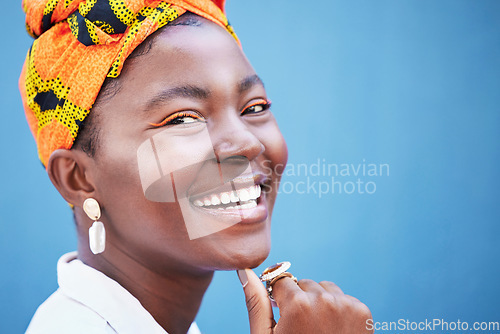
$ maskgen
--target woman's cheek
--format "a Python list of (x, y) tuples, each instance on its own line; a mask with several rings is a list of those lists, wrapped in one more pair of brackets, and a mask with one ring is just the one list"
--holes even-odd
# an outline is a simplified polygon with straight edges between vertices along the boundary
[(169, 128), (155, 134), (141, 144), (137, 150), (137, 161), (140, 178), (143, 191), (147, 199), (156, 202), (175, 202), (175, 197), (174, 190), (179, 194), (186, 193), (191, 183), (196, 177), (196, 173), (204, 161), (215, 159), (215, 156), (206, 124), (200, 124), (191, 128), (187, 128), (178, 127), (173, 129)]
[(288, 151), (286, 143), (284, 138), (281, 133), (277, 124), (274, 120), (267, 128), (265, 132), (264, 131), (265, 137), (264, 135), (263, 143), (266, 149), (264, 153), (266, 157), (266, 167), (272, 171), (272, 174), (282, 175), (287, 163), (288, 157)]

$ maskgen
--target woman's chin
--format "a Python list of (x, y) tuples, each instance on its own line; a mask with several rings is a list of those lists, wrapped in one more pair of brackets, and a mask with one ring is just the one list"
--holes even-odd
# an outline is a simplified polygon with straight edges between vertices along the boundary
[(248, 257), (239, 261), (235, 268), (236, 270), (250, 268), (255, 268), (262, 264), (267, 258), (270, 250), (266, 252), (258, 255), (259, 256), (254, 256)]
[(246, 250), (240, 249), (236, 252), (234, 251), (226, 253), (223, 259), (220, 259), (219, 265), (216, 264), (217, 270), (228, 271), (244, 269), (249, 268), (253, 268), (257, 267), (265, 261), (268, 256), (270, 251), (270, 247), (261, 247), (258, 249), (248, 249)]

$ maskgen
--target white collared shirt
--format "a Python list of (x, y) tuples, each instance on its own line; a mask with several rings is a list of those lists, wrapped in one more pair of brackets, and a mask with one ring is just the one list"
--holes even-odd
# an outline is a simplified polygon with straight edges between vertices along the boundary
[[(85, 334), (117, 333), (122, 334), (168, 334), (165, 330), (157, 323), (149, 312), (141, 305), (139, 301), (118, 283), (102, 273), (78, 260), (76, 251), (64, 255), (60, 258), (57, 265), (59, 289), (50, 296), (37, 310), (27, 330), (26, 334), (74, 334), (78, 333)], [(197, 326), (194, 322), (189, 329), (188, 334), (201, 334)]]

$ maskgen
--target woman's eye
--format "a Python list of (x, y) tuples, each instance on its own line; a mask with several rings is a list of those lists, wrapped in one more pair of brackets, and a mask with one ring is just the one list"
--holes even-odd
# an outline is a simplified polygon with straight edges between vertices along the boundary
[(177, 117), (170, 121), (168, 124), (186, 124), (196, 122), (200, 120), (191, 116), (180, 116), (182, 117)]
[(184, 112), (179, 112), (181, 113), (176, 113), (169, 116), (159, 123), (151, 123), (149, 124), (155, 127), (160, 127), (164, 126), (173, 125), (188, 124), (198, 122), (203, 122), (204, 118), (201, 116), (197, 114)]
[(258, 114), (263, 112), (269, 109), (271, 105), (271, 101), (267, 100), (260, 100), (247, 106), (241, 113), (241, 115)]

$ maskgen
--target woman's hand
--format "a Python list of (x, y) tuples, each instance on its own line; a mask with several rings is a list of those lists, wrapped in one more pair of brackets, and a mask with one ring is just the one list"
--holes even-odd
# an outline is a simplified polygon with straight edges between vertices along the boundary
[(318, 283), (312, 280), (303, 279), (296, 283), (291, 278), (282, 278), (273, 285), (273, 296), (280, 311), (280, 318), (277, 324), (274, 320), (271, 303), (266, 290), (255, 273), (249, 269), (237, 272), (243, 285), (249, 317), (251, 334), (278, 334), (309, 333), (320, 334), (324, 333), (339, 334), (347, 334), (374, 333), (366, 328), (368, 319), (372, 318), (371, 313), (368, 307), (352, 296), (345, 295), (339, 287), (333, 283), (325, 281)]

